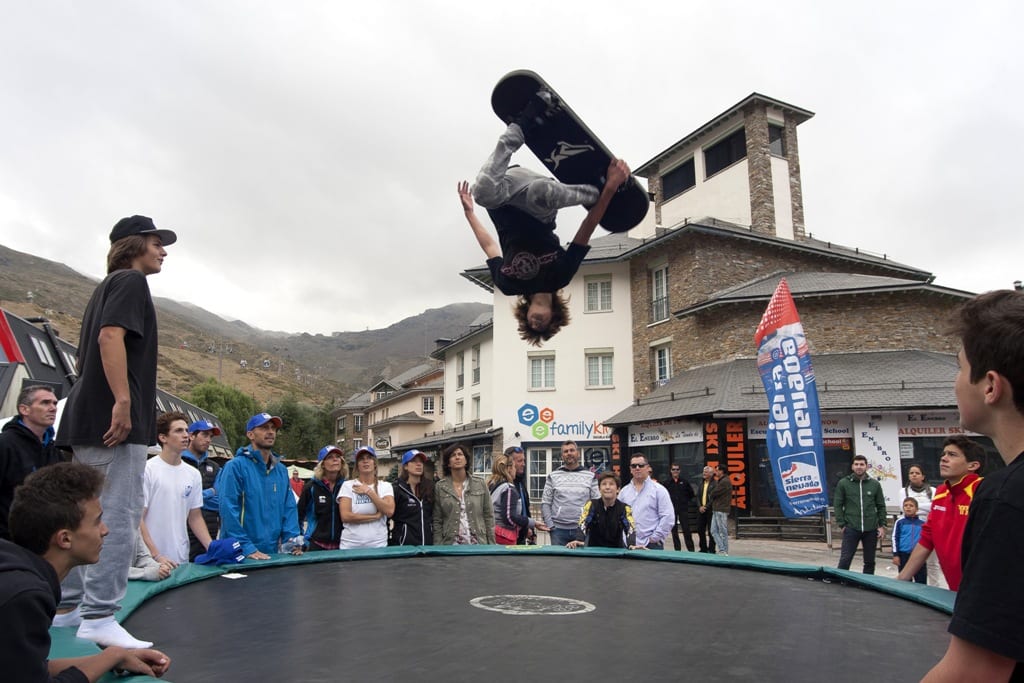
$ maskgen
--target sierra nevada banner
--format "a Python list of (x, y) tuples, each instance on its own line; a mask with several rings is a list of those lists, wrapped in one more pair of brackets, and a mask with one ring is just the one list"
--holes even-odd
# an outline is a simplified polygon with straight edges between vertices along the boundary
[(797, 517), (817, 513), (828, 507), (828, 499), (822, 474), (824, 459), (820, 414), (814, 374), (803, 328), (786, 281), (781, 279), (758, 326), (754, 340), (757, 345), (757, 363), (769, 404), (767, 442), (774, 481), (783, 513), (788, 517)]

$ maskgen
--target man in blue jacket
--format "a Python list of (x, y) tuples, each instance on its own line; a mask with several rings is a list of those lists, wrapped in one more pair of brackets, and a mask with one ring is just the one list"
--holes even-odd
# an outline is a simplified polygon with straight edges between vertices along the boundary
[(272, 451), (276, 435), (282, 424), (282, 419), (264, 412), (251, 417), (246, 426), (246, 435), (251, 445), (239, 448), (234, 457), (223, 467), (215, 485), (220, 497), (220, 512), (223, 537), (236, 539), (241, 545), (247, 559), (264, 560), (279, 551), (301, 556), (304, 542), (298, 523), (297, 510), (286, 467), (280, 461), (282, 457)]

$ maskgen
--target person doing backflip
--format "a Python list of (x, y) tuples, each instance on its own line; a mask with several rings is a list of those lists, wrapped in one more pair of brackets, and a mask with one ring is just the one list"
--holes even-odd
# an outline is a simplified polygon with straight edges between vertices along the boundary
[[(591, 237), (616, 192), (630, 176), (630, 169), (622, 159), (613, 159), (607, 171), (603, 188), (584, 184), (568, 185), (521, 167), (508, 165), (513, 153), (524, 144), (524, 129), (543, 121), (541, 114), (526, 111), (502, 133), (495, 148), (480, 171), (472, 188), (465, 180), (458, 185), (458, 194), (467, 220), (485, 254), (493, 282), (504, 295), (518, 297), (514, 310), (521, 338), (535, 347), (548, 340), (569, 322), (567, 302), (560, 292), (573, 278), (588, 251)], [(555, 232), (555, 219), (559, 209), (576, 205), (588, 207), (588, 212), (567, 250), (562, 247)], [(497, 230), (498, 244), (475, 216), (473, 200), (486, 209)]]

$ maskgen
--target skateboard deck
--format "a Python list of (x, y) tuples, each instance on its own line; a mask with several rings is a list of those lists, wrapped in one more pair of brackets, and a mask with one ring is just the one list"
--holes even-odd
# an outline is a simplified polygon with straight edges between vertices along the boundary
[[(498, 117), (506, 123), (513, 122), (540, 90), (551, 94), (553, 103), (543, 117), (543, 122), (525, 132), (525, 145), (540, 159), (555, 178), (566, 184), (588, 184), (602, 188), (610, 161), (614, 158), (607, 148), (544, 80), (533, 71), (517, 70), (506, 74), (495, 86), (491, 99), (492, 108)], [(631, 176), (613, 198), (600, 223), (602, 227), (611, 232), (625, 232), (640, 223), (646, 215), (650, 204), (649, 196), (635, 177)]]

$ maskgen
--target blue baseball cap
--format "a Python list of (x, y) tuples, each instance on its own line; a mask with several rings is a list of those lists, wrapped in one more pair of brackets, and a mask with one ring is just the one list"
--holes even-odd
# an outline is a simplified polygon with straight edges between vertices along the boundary
[(239, 563), (245, 560), (245, 555), (242, 549), (240, 542), (233, 538), (225, 538), (223, 539), (213, 540), (210, 544), (206, 552), (196, 557), (195, 562), (199, 564), (214, 564), (219, 565)]
[(343, 452), (340, 448), (330, 445), (325, 446), (319, 451), (317, 459), (318, 461), (322, 461), (330, 454), (334, 452), (338, 453), (339, 457), (344, 457)]
[(246, 425), (246, 432), (250, 431), (269, 422), (273, 422), (276, 428), (280, 428), (283, 423), (280, 417), (270, 415), (269, 413), (260, 413), (250, 418)]
[(422, 452), (416, 449), (411, 449), (404, 454), (402, 460), (402, 464), (403, 466), (407, 464), (417, 457), (421, 457), (426, 463), (428, 457)]
[(215, 437), (221, 435), (221, 429), (208, 420), (202, 419), (191, 423), (188, 427), (188, 433), (193, 434), (202, 431), (211, 431)]
[(353, 455), (353, 460), (358, 460), (359, 455), (363, 453), (368, 453), (375, 459), (378, 457), (373, 447), (367, 445), (359, 448)]

